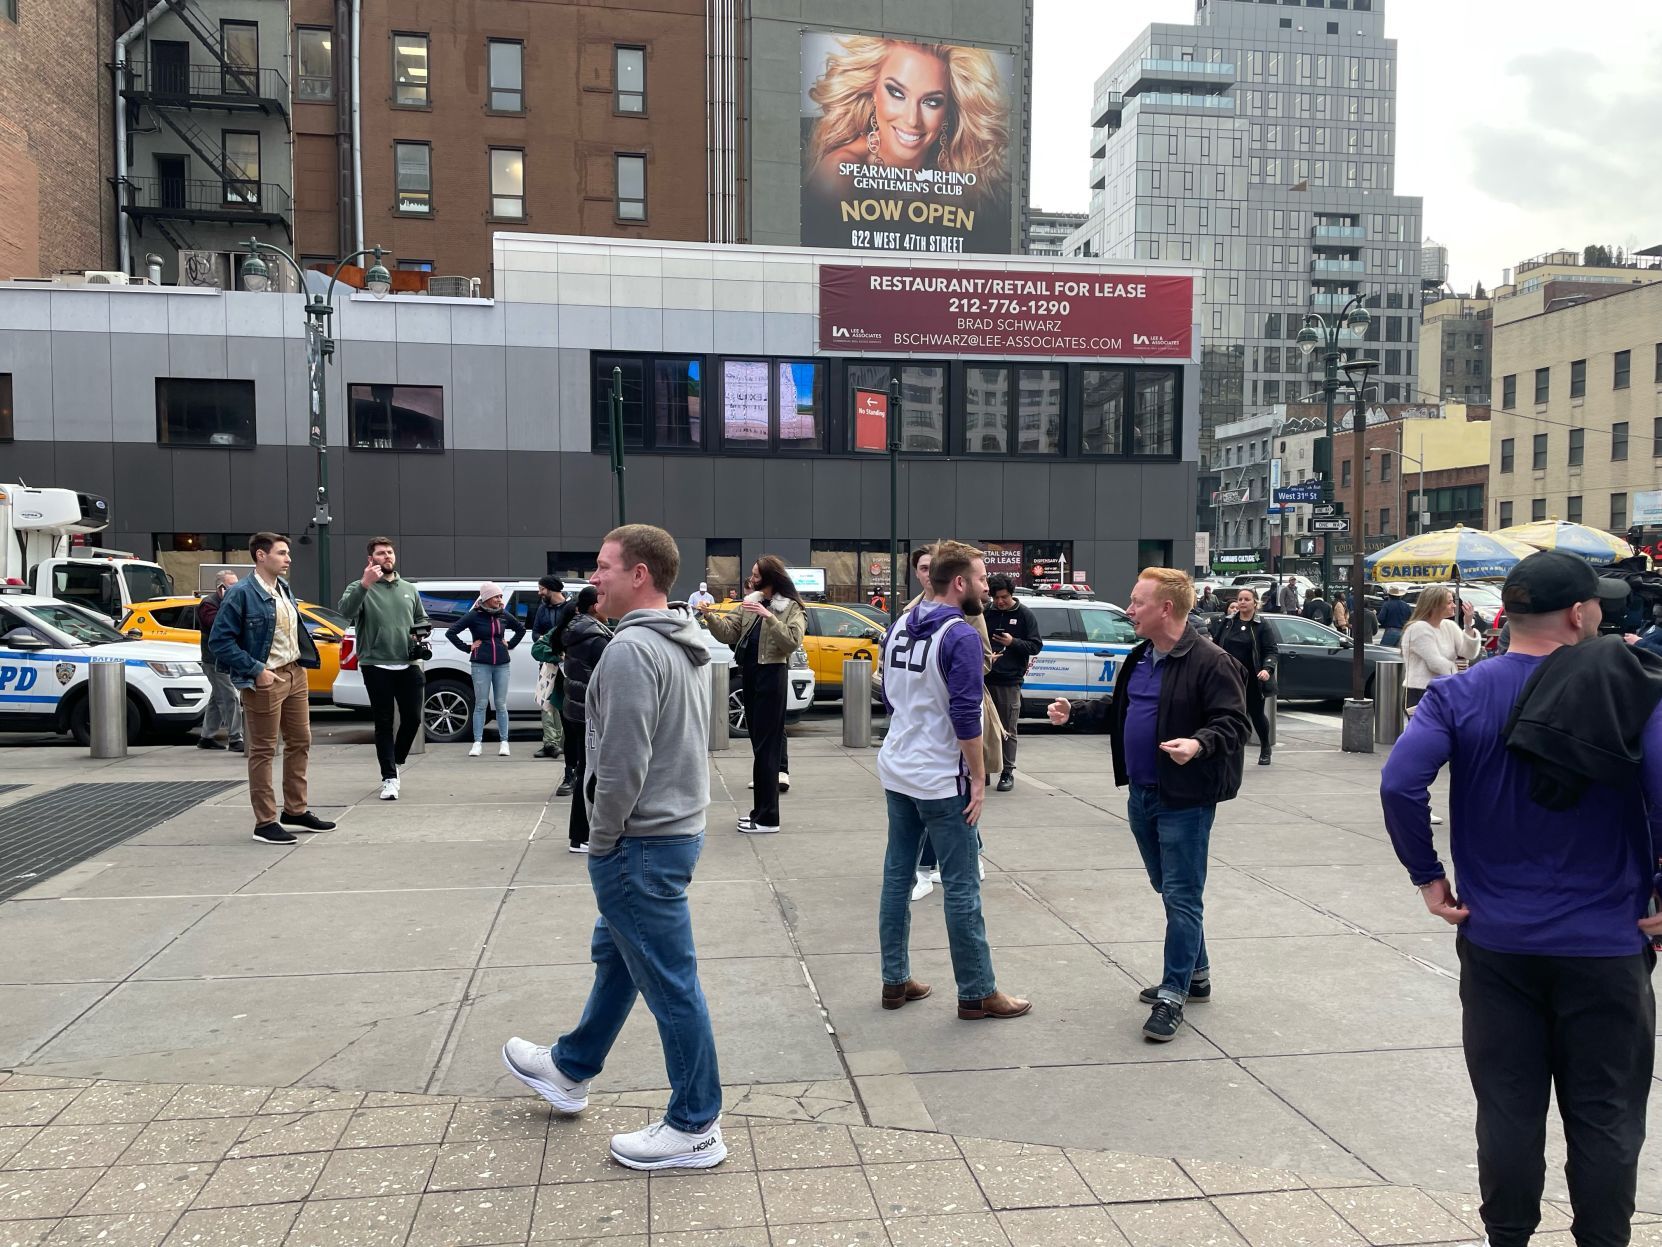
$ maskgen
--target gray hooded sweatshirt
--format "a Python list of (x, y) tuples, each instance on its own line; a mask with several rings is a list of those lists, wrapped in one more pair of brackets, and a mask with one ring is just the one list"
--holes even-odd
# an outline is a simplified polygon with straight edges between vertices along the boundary
[(703, 833), (709, 793), (707, 754), (710, 706), (709, 652), (704, 635), (683, 603), (668, 608), (635, 610), (624, 616), (595, 668), (587, 690), (586, 765), (583, 793), (589, 809), (591, 854), (603, 855), (614, 850), (622, 837), (668, 837)]

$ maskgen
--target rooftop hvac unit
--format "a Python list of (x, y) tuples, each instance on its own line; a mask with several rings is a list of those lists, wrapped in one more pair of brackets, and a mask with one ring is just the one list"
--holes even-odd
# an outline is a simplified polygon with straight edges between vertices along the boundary
[(480, 298), (481, 283), (478, 277), (448, 276), (436, 276), (429, 279), (428, 294), (433, 297), (466, 298)]
[(128, 275), (122, 271), (100, 270), (87, 270), (81, 273), (71, 273), (61, 274), (57, 280), (66, 285), (126, 285), (129, 281)]

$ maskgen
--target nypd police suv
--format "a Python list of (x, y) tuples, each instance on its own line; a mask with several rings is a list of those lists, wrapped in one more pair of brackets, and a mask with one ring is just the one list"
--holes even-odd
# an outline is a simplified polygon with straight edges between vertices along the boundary
[(131, 742), (150, 729), (182, 731), (199, 723), (210, 697), (210, 684), (202, 672), (198, 647), (178, 643), (130, 640), (92, 612), (71, 603), (7, 589), (0, 593), (0, 731), (69, 732), (80, 745), (90, 742), (89, 673), (93, 662), (116, 661), (125, 664), (128, 697), (127, 734)]

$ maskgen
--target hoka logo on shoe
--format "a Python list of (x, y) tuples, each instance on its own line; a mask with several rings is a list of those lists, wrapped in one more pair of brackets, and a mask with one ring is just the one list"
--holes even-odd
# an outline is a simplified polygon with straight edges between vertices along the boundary
[(706, 1150), (713, 1146), (716, 1141), (716, 1136), (712, 1135), (701, 1141), (695, 1144), (691, 1150), (696, 1153)]

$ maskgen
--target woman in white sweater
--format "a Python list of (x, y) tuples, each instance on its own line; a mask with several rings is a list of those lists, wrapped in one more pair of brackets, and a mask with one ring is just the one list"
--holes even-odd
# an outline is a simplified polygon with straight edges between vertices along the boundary
[(1474, 624), (1474, 610), (1471, 602), (1462, 602), (1464, 628), (1455, 622), (1456, 605), (1449, 588), (1437, 586), (1424, 589), (1419, 596), (1412, 616), (1401, 637), (1407, 707), (1412, 710), (1432, 680), (1455, 673), (1476, 657), (1481, 642)]

